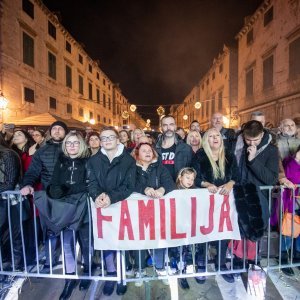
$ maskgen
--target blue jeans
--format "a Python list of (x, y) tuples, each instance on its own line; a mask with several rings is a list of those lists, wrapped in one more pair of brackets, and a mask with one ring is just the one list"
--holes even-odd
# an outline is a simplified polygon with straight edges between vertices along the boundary
[[(292, 241), (292, 237), (288, 236), (282, 235), (281, 244), (281, 250), (282, 252), (287, 251), (291, 248)], [(296, 249), (296, 251), (300, 252), (300, 237), (299, 235), (296, 239), (295, 243), (294, 241), (294, 246)]]

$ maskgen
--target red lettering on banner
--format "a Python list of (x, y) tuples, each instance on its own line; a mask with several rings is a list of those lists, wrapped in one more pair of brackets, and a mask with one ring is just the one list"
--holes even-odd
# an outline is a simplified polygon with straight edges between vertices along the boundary
[(176, 230), (176, 203), (174, 198), (170, 198), (170, 211), (171, 235), (171, 239), (179, 239), (186, 238), (186, 233), (177, 233)]
[(154, 200), (148, 200), (147, 204), (142, 200), (138, 200), (139, 218), (139, 228), (140, 240), (145, 240), (145, 227), (149, 226), (150, 234), (150, 240), (155, 240), (155, 215), (154, 204)]
[(226, 219), (226, 224), (228, 231), (233, 231), (232, 224), (230, 218), (230, 210), (229, 195), (224, 195), (224, 199), (221, 208), (220, 218), (219, 227), (219, 232), (223, 232), (224, 228), (224, 222)]
[(196, 208), (197, 210), (196, 203), (197, 205), (196, 201), (196, 197), (191, 197), (191, 237), (197, 236), (196, 235)]
[(133, 230), (131, 220), (129, 211), (128, 206), (128, 204), (126, 200), (122, 201), (121, 202), (121, 208), (120, 221), (119, 236), (119, 240), (124, 240), (125, 228), (127, 228), (128, 235), (128, 239), (130, 240), (134, 240)]
[(214, 200), (214, 195), (210, 195), (210, 200), (209, 217), (209, 223), (208, 227), (202, 226), (200, 226), (200, 232), (204, 235), (206, 235), (212, 232), (213, 230), (214, 225), (213, 218), (214, 208), (214, 204), (215, 198)]
[(162, 239), (166, 239), (166, 228), (165, 213), (166, 215), (165, 208), (165, 200), (163, 199), (159, 199), (160, 211), (160, 238)]
[(102, 215), (102, 210), (101, 208), (97, 208), (97, 226), (98, 234), (98, 238), (103, 238), (103, 231), (102, 222), (105, 221), (112, 222), (112, 216), (106, 216)]

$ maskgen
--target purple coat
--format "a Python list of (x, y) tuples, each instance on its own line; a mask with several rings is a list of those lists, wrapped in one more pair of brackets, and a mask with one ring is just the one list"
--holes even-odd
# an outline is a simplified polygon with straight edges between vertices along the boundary
[[(295, 184), (300, 184), (300, 165), (293, 157), (289, 156), (283, 160), (283, 165), (287, 179), (288, 179)], [(283, 205), (282, 209), (283, 215), (285, 211), (292, 213), (293, 209), (293, 203), (291, 198), (292, 192), (290, 189), (285, 188), (283, 194)], [(280, 199), (276, 199), (274, 202), (273, 211), (270, 222), (272, 226), (276, 226), (278, 223), (278, 218), (280, 210)], [(298, 187), (295, 191), (295, 195), (299, 195), (300, 190)], [(298, 202), (300, 202), (300, 200), (298, 197)]]
[[(285, 172), (286, 178), (295, 184), (300, 184), (300, 165), (293, 157), (289, 156), (283, 160), (283, 165)], [(289, 189), (285, 189), (283, 193), (283, 212), (287, 211), (291, 213), (293, 212), (292, 191)], [(297, 196), (298, 195), (299, 197), (299, 189), (298, 187), (295, 191), (295, 195)], [(298, 202), (300, 202), (300, 199), (298, 199)]]

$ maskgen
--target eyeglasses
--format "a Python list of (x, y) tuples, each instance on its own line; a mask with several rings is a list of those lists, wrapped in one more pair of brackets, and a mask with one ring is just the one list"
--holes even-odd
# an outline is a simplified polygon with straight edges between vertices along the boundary
[(69, 147), (72, 146), (79, 146), (80, 145), (80, 141), (76, 141), (72, 142), (70, 141), (66, 141), (65, 145)]
[(100, 140), (103, 142), (109, 141), (113, 141), (118, 138), (117, 137), (116, 135), (109, 135), (111, 136), (106, 137), (108, 136), (104, 136), (100, 137)]

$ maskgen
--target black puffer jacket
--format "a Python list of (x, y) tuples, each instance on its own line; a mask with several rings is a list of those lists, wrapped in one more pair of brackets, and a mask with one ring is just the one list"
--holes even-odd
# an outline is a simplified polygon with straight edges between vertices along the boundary
[(272, 145), (272, 136), (268, 132), (264, 131), (264, 135), (261, 142), (257, 147), (257, 155), (252, 161), (248, 161), (247, 148), (249, 147), (245, 144), (243, 149), (240, 151), (242, 151), (240, 159), (238, 163), (240, 179), (241, 184), (243, 185), (251, 183), (256, 186), (259, 195), (262, 212), (262, 216), (264, 223), (264, 227), (266, 227), (268, 223), (268, 219), (270, 215), (269, 208), (268, 191), (261, 191), (260, 188), (262, 186), (271, 186), (275, 185), (278, 180), (279, 166), (279, 157), (278, 150), (276, 146)]
[(28, 169), (23, 178), (23, 182), (22, 186), (26, 186), (28, 185), (33, 186), (41, 177), (41, 183), (45, 191), (50, 182), (54, 169), (55, 165), (60, 153), (62, 152), (61, 143), (54, 142), (53, 140), (50, 140), (45, 143), (47, 144), (42, 147), (34, 154), (30, 165)]
[(83, 158), (78, 158), (72, 159), (68, 157), (61, 153), (56, 163), (52, 177), (51, 181), (47, 189), (48, 195), (52, 198), (58, 199), (63, 197), (67, 195), (76, 194), (82, 192), (87, 192), (87, 178), (86, 165), (87, 159)]
[(21, 169), (21, 162), (17, 153), (12, 150), (9, 149), (0, 145), (0, 193), (4, 192), (5, 191), (14, 190), (16, 186), (20, 179)]
[[(190, 167), (193, 155), (193, 151), (192, 148), (181, 140), (180, 140), (178, 135), (176, 133), (175, 138), (176, 149), (175, 152), (175, 161), (174, 165), (175, 171), (176, 176), (182, 168), (186, 167)], [(163, 136), (161, 136), (156, 145), (156, 150), (159, 155), (159, 156), (161, 160), (162, 152), (162, 142)], [(176, 179), (175, 177), (174, 180)]]
[(222, 136), (224, 144), (225, 149), (230, 152), (233, 153), (234, 153), (235, 146), (236, 144), (237, 138), (236, 134), (234, 130), (230, 128), (225, 128), (223, 126), (220, 132)]
[(105, 192), (110, 198), (112, 204), (125, 199), (134, 191), (136, 172), (136, 162), (127, 152), (123, 145), (119, 144), (119, 149), (115, 158), (110, 162), (104, 150), (102, 149), (89, 159), (88, 164), (88, 177), (89, 181), (88, 188), (89, 193), (93, 200), (102, 193)]
[(162, 187), (165, 189), (165, 194), (166, 194), (177, 188), (170, 174), (167, 169), (163, 166), (161, 162), (157, 161), (152, 163), (148, 166), (147, 170), (143, 170), (142, 166), (137, 165), (136, 178), (136, 185), (134, 191), (142, 194), (146, 194), (144, 192), (146, 187), (151, 187), (155, 189)]

